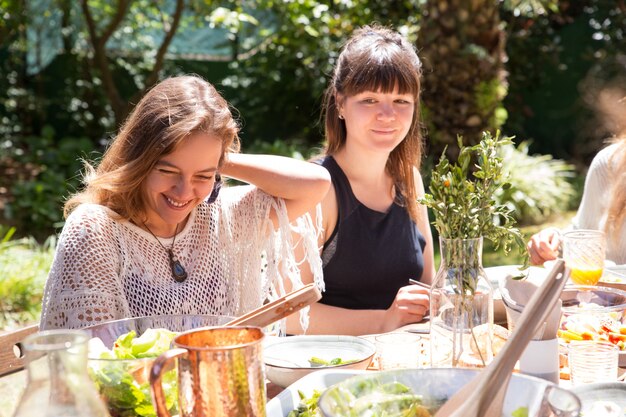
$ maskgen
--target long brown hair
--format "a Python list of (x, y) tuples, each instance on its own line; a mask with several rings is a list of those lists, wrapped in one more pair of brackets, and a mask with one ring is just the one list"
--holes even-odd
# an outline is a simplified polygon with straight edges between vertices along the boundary
[(393, 179), (396, 189), (403, 197), (404, 203), (412, 219), (417, 222), (419, 218), (415, 182), (414, 170), (419, 170), (423, 151), (419, 112), (420, 108), (420, 89), (421, 63), (413, 45), (397, 32), (380, 26), (365, 26), (355, 31), (343, 48), (338, 58), (331, 82), (325, 93), (323, 112), (326, 142), (324, 151), (328, 155), (333, 155), (345, 145), (347, 135), (345, 123), (340, 119), (337, 100), (338, 96), (352, 96), (365, 91), (379, 91), (385, 93), (393, 92), (397, 88), (400, 94), (411, 94), (414, 98), (415, 107), (413, 120), (406, 137), (391, 153), (385, 167)]
[(72, 210), (82, 203), (94, 203), (108, 207), (122, 218), (142, 222), (146, 205), (141, 185), (160, 158), (170, 153), (191, 134), (199, 131), (211, 134), (222, 140), (222, 152), (219, 165), (223, 164), (227, 152), (235, 152), (239, 150), (238, 126), (226, 101), (210, 83), (195, 75), (168, 78), (154, 86), (140, 101), (123, 125), (103, 156), (97, 168), (86, 162), (85, 188), (67, 201), (64, 207), (64, 214), (66, 218)]

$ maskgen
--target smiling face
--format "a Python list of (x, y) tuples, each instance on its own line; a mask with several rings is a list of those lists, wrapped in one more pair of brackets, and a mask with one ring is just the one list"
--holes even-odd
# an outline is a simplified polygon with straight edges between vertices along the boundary
[(344, 117), (346, 128), (346, 141), (349, 147), (356, 145), (367, 149), (389, 153), (402, 142), (411, 127), (414, 115), (415, 99), (411, 93), (400, 94), (396, 88), (392, 93), (365, 91), (352, 96), (340, 97), (338, 101), (339, 105), (339, 113)]
[[(215, 177), (222, 152), (222, 143), (216, 136), (203, 132), (195, 132), (181, 142), (173, 151), (159, 159), (143, 184), (146, 206), (145, 212), (146, 218), (146, 224), (155, 235), (163, 237), (173, 236), (177, 224), (185, 221), (191, 210), (205, 199), (211, 192), (215, 181)], [(178, 228), (179, 232), (183, 226), (182, 224)]]

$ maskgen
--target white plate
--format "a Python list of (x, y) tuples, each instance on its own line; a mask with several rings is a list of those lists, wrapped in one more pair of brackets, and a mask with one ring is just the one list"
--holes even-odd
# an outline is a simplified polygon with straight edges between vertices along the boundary
[(367, 369), (376, 351), (376, 346), (370, 341), (360, 337), (335, 335), (303, 335), (284, 337), (264, 346), (264, 360), (266, 367), (266, 377), (277, 386), (286, 387), (306, 375), (319, 370), (319, 366), (313, 366), (308, 360), (313, 357), (317, 357), (327, 361), (337, 358), (341, 358), (345, 361), (356, 361), (351, 363), (330, 366), (334, 368), (351, 369)]
[(364, 373), (364, 370), (343, 370), (323, 369), (309, 374), (296, 381), (296, 382), (289, 386), (268, 402), (266, 407), (267, 417), (286, 417), (289, 412), (296, 408), (300, 402), (298, 391), (300, 391), (309, 398), (315, 389), (322, 391), (331, 386), (349, 377)]

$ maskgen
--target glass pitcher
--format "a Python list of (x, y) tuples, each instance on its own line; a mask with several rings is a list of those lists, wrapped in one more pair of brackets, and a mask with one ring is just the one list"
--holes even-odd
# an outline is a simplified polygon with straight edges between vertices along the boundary
[(87, 345), (89, 337), (86, 333), (76, 330), (51, 330), (33, 334), (24, 339), (23, 344), (26, 353), (28, 376), (27, 386), (17, 407), (14, 417), (29, 417), (33, 416), (44, 417), (72, 417), (76, 416), (91, 417), (110, 417), (87, 372)]

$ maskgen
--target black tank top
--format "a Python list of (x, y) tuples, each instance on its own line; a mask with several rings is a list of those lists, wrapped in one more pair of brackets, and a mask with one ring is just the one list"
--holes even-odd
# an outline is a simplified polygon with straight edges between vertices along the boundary
[(322, 254), (325, 289), (320, 302), (324, 304), (351, 309), (387, 309), (393, 301), (400, 287), (408, 285), (409, 278), (421, 279), (424, 266), (423, 251), (427, 243), (401, 202), (394, 202), (386, 214), (370, 209), (358, 201), (352, 191), (348, 178), (333, 158), (329, 156), (318, 162), (330, 172), (338, 203), (338, 218), (336, 227), (331, 236), (324, 246)]

